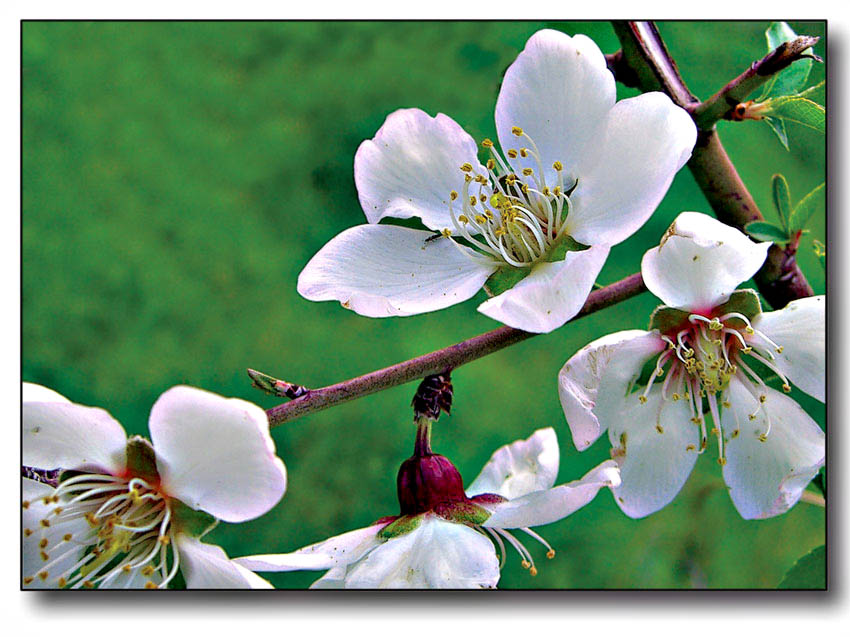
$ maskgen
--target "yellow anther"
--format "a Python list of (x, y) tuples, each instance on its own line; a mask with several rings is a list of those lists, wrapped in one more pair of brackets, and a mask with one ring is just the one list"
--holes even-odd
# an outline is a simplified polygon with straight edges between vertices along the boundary
[(513, 159), (517, 158), (518, 154), (516, 150), (514, 149), (508, 149), (507, 154), (509, 158)]
[(153, 566), (151, 565), (146, 565), (141, 571), (142, 575), (147, 576), (149, 576), (153, 574), (155, 570)]
[(466, 224), (469, 222), (469, 218), (465, 215), (462, 214), (458, 216), (458, 221), (464, 224)]
[(50, 572), (46, 571), (42, 571), (37, 574), (39, 578), (43, 580), (45, 582), (48, 577)]
[(764, 433), (763, 433), (758, 436), (759, 441), (764, 443), (765, 442), (766, 442), (768, 438), (766, 434)]
[(450, 193), (450, 199), (453, 201), (457, 199), (458, 197), (459, 196), (457, 191), (453, 190)]
[(521, 157), (526, 158), (528, 157), (528, 149), (526, 148), (520, 148), (519, 152)]
[(468, 183), (472, 181), (472, 176), (469, 174), (465, 174), (464, 176), (464, 180), (467, 184)]
[(750, 326), (748, 326), (744, 328), (744, 330), (747, 334), (751, 335), (755, 333), (755, 330)]
[(72, 535), (71, 533), (67, 533), (63, 536), (63, 540), (67, 542), (71, 540), (72, 539)]
[(152, 581), (148, 580), (150, 581), (146, 581), (145, 588), (150, 590), (157, 589), (157, 585)]
[(40, 522), (41, 526), (46, 528), (50, 526), (50, 524), (49, 520), (45, 519), (42, 519)]
[(87, 580), (83, 581), (83, 586), (88, 589), (93, 589), (94, 587), (94, 583), (90, 580)]
[(791, 387), (787, 383), (782, 385), (782, 390), (787, 393), (788, 393), (791, 391)]
[(491, 148), (495, 145), (494, 144), (489, 138), (485, 138), (481, 143), (482, 147), (487, 148)]
[(559, 161), (555, 161), (553, 164), (553, 168), (557, 171), (561, 171), (563, 168), (563, 166), (561, 162)]
[(42, 560), (44, 561), (48, 561), (49, 559), (49, 555), (45, 551), (41, 551), (40, 554)]
[(130, 564), (126, 564), (122, 567), (122, 571), (125, 573), (130, 573), (132, 569), (131, 565)]
[(784, 346), (780, 346), (776, 348), (776, 352), (778, 353), (782, 353), (784, 350)]
[(759, 402), (763, 404), (766, 402), (767, 398), (768, 397), (764, 394), (760, 394), (758, 400), (759, 398)]
[(474, 181), (475, 181), (480, 184), (485, 185), (487, 184), (487, 178), (484, 176), (479, 174), (475, 176)]
[(663, 434), (664, 432), (664, 428), (659, 424), (656, 425), (656, 430), (659, 434)]
[(686, 447), (686, 451), (695, 451), (696, 447), (692, 444), (688, 444)]
[(51, 495), (47, 495), (42, 498), (42, 500), (45, 505), (49, 505), (52, 501), (52, 497)]
[(23, 582), (26, 586), (34, 581), (34, 577), (30, 576), (23, 578)]
[(472, 172), (473, 168), (473, 167), (471, 163), (467, 162), (465, 162), (460, 166), (460, 170), (466, 173)]
[(469, 204), (474, 207), (478, 202), (477, 198), (473, 195), (469, 197)]
[(680, 400), (680, 395), (677, 393), (673, 393), (672, 395), (672, 399), (673, 401), (677, 401)]
[(752, 347), (748, 346), (744, 347), (743, 347), (741, 351), (746, 354), (748, 354), (752, 352)]
[(713, 427), (715, 428), (712, 428), (710, 433), (715, 436), (719, 435), (719, 430), (717, 427)]
[(22, 508), (24, 509), (28, 509), (30, 505), (30, 502), (26, 500), (25, 499), (22, 503)]
[(536, 576), (538, 573), (538, 572), (536, 568), (537, 567), (531, 566), (529, 570), (530, 575), (532, 576)]
[(724, 457), (718, 457), (717, 461), (719, 465), (724, 466), (726, 463), (726, 458)]
[(722, 404), (723, 407), (729, 409), (727, 408), (731, 408), (731, 403), (728, 401), (723, 401)]
[(43, 538), (39, 543), (39, 547), (43, 549), (47, 547), (48, 543), (48, 542), (47, 538)]
[(443, 237), (448, 238), (452, 235), (451, 230), (444, 228), (441, 233)]
[(529, 167), (523, 169), (522, 172), (524, 176), (529, 176), (533, 175), (533, 169)]
[(511, 130), (511, 133), (518, 137), (523, 135), (523, 129), (518, 126), (513, 126)]
[(61, 507), (55, 507), (53, 511), (54, 514), (56, 515), (60, 515), (63, 511), (64, 509)]
[(31, 536), (33, 532), (32, 529), (26, 528), (23, 529), (25, 537), (27, 537)]
[(550, 549), (547, 553), (546, 555), (548, 559), (552, 559), (555, 557), (555, 553), (556, 554), (554, 549)]
[(740, 429), (736, 429), (732, 431), (731, 438), (733, 438), (733, 439), (738, 437), (740, 433)]
[(67, 585), (67, 581), (64, 577), (60, 577), (57, 581), (59, 588), (63, 588)]
[(749, 421), (750, 419), (751, 421), (756, 419), (756, 414), (749, 414), (748, 417)]
[(170, 537), (168, 536), (162, 535), (158, 537), (158, 539), (159, 543), (163, 545), (168, 545), (170, 542)]
[(476, 222), (480, 225), (486, 224), (487, 220), (488, 219), (484, 216), (479, 214), (474, 217)]
[(542, 191), (543, 195), (548, 197), (551, 193), (550, 188), (549, 190), (548, 186), (544, 186), (543, 190)]
[(644, 404), (648, 401), (647, 400), (646, 396), (640, 395), (638, 398), (640, 403), (643, 404)]
[(663, 377), (665, 370), (662, 368), (656, 368), (656, 377), (659, 378)]
[(487, 169), (492, 170), (495, 168), (495, 162), (496, 161), (491, 158), (487, 160), (486, 165)]
[(560, 196), (562, 192), (560, 186), (556, 186), (553, 190), (553, 194), (556, 196)]
[(494, 235), (498, 237), (503, 236), (506, 234), (506, 230), (505, 230), (504, 226), (498, 226), (494, 231)]
[(527, 569), (529, 569), (531, 565), (527, 560), (523, 559), (521, 563), (522, 568)]

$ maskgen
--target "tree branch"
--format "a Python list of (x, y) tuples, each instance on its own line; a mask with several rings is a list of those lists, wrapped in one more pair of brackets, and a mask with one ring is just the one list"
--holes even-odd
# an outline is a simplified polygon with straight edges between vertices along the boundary
[[(742, 230), (747, 223), (764, 218), (723, 147), (716, 129), (699, 131), (698, 139), (688, 166), (719, 220)], [(701, 104), (688, 90), (653, 23), (645, 22), (614, 22), (613, 26), (622, 46), (622, 64), (627, 64), (633, 72), (627, 78), (637, 78), (639, 88), (645, 91), (664, 91), (678, 105), (694, 114)], [(759, 291), (774, 309), (780, 309), (793, 300), (814, 294), (811, 287), (795, 261), (793, 249), (773, 245), (763, 266), (755, 278)]]
[[(537, 335), (508, 327), (502, 327), (445, 348), (352, 379), (314, 390), (308, 390), (303, 396), (267, 410), (270, 425), (273, 427), (305, 415), (392, 387), (453, 369), (487, 355)], [(591, 292), (581, 310), (573, 320), (628, 299), (646, 290), (641, 274), (635, 273), (615, 283)]]
[(801, 36), (793, 40), (782, 44), (760, 60), (752, 63), (749, 69), (730, 82), (713, 96), (693, 109), (692, 115), (699, 130), (709, 130), (721, 119), (733, 119), (734, 108), (754, 91), (768, 81), (772, 76), (786, 68), (792, 63), (804, 57), (804, 52), (816, 44), (820, 38), (809, 36)]

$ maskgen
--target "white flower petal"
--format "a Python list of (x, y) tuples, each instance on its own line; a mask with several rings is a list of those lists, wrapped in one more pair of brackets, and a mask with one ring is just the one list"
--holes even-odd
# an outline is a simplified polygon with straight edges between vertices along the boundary
[(548, 524), (564, 518), (592, 501), (602, 487), (615, 487), (621, 483), (616, 461), (608, 460), (597, 466), (580, 479), (554, 488), (530, 493), (517, 499), (495, 504), (483, 505), (489, 510), (493, 511), (492, 515), (482, 524), (486, 527), (501, 528), (521, 528)]
[[(25, 506), (22, 511), (22, 566), (24, 578), (33, 577), (32, 581), (24, 585), (24, 589), (58, 588), (58, 578), (64, 575), (68, 577), (67, 571), (71, 569), (83, 555), (86, 546), (74, 542), (74, 538), (79, 538), (89, 532), (88, 523), (81, 517), (60, 521), (53, 512), (58, 505), (54, 503), (46, 504), (43, 499), (52, 495), (55, 490), (48, 485), (23, 477), (22, 482), (22, 493)], [(63, 539), (69, 532), (72, 536), (72, 543)], [(46, 519), (50, 522), (50, 527), (44, 527), (41, 522)], [(45, 578), (39, 577), (38, 573), (46, 573)], [(46, 546), (41, 545), (46, 539)]]
[(532, 272), (509, 290), (482, 303), (477, 309), (487, 316), (512, 327), (530, 332), (547, 333), (561, 326), (578, 313), (584, 304), (607, 257), (609, 250), (603, 246), (596, 246), (586, 250), (568, 252), (564, 260), (552, 263), (543, 262), (533, 266)]
[(390, 114), (373, 139), (364, 141), (357, 150), (354, 163), (355, 180), (361, 204), (369, 223), (376, 223), (385, 216), (400, 218), (420, 217), (426, 227), (438, 230), (451, 226), (449, 211), (449, 197), (451, 190), (462, 192), (465, 173), (460, 170), (461, 164), (470, 163), (477, 174), (487, 174), (486, 169), (478, 162), (476, 142), (449, 116), (439, 114), (433, 118), (419, 109), (401, 109)]
[(676, 105), (663, 93), (653, 92), (620, 101), (611, 110), (606, 121), (604, 138), (595, 140), (601, 149), (593, 165), (578, 175), (578, 185), (571, 199), (574, 207), (567, 220), (567, 230), (576, 240), (589, 245), (603, 244), (614, 245), (626, 239), (646, 222), (665, 195), (675, 175), (688, 159), (696, 140), (696, 128), (688, 113)]
[(103, 409), (82, 406), (68, 402), (24, 402), (22, 406), (22, 442), (23, 452), (22, 461), (24, 465), (45, 469), (84, 469), (116, 475), (123, 471), (126, 459), (125, 449), (127, 440), (124, 428)]
[(528, 439), (516, 441), (500, 448), (493, 454), (478, 476), (466, 490), (468, 496), (486, 493), (497, 494), (508, 499), (514, 499), (532, 492), (550, 488), (556, 480), (559, 466), (559, 448), (555, 430), (551, 427), (535, 431)]
[(428, 232), (387, 225), (361, 225), (349, 229), (336, 236), (313, 257), (298, 277), (298, 293), (312, 301), (338, 300), (345, 307), (367, 317), (407, 316), (437, 310), (462, 302), (474, 296), (497, 266), (478, 258), (471, 249), (457, 245), (444, 237), (429, 241), (434, 235)]
[(244, 567), (232, 562), (221, 547), (215, 545), (203, 543), (196, 539), (180, 533), (175, 540), (180, 557), (180, 568), (189, 589), (236, 589), (259, 588), (268, 589), (273, 588), (270, 583)]
[(345, 568), (349, 563), (357, 560), (364, 554), (380, 544), (377, 534), (387, 523), (383, 522), (335, 536), (323, 541), (300, 549), (292, 553), (257, 555), (235, 558), (235, 562), (252, 570), (265, 571), (320, 570), (325, 569)]
[(764, 263), (771, 242), (755, 243), (741, 232), (705, 214), (694, 212), (683, 212), (677, 217), (657, 247), (646, 252), (642, 260), (641, 269), (646, 287), (668, 306), (690, 310), (697, 313), (707, 313), (717, 305), (725, 301), (738, 285), (752, 277)]
[(265, 513), (279, 501), (286, 489), (286, 473), (284, 465), (276, 455), (265, 412), (254, 404), (238, 399), (229, 399), (193, 387), (179, 386), (166, 391), (152, 407), (149, 425), (163, 487), (165, 491), (195, 509), (201, 509), (227, 522), (239, 522), (257, 517)]
[(628, 330), (611, 334), (591, 342), (569, 359), (559, 373), (558, 379), (560, 400), (577, 449), (581, 451), (590, 446), (614, 420), (622, 415), (623, 403), (632, 384), (640, 374), (644, 364), (667, 346), (657, 333), (638, 330)]
[(790, 303), (783, 309), (759, 314), (752, 322), (753, 327), (783, 349), (781, 353), (757, 335), (750, 337), (754, 341), (759, 342), (776, 357), (773, 363), (791, 382), (810, 395), (825, 403), (825, 296), (821, 295), (797, 300)]
[(412, 531), (389, 540), (373, 550), (363, 559), (350, 567), (345, 582), (346, 588), (494, 588), (499, 578), (499, 566), (494, 545), (487, 537), (465, 525), (446, 521), (434, 515), (425, 515), (417, 528)]
[[(528, 41), (524, 49), (505, 73), (496, 106), (495, 118), (500, 144), (504, 151), (529, 146), (527, 140), (512, 135), (511, 128), (518, 125), (535, 142), (540, 154), (547, 183), (552, 187), (557, 183), (552, 165), (556, 160), (562, 162), (567, 186), (582, 173), (581, 169), (597, 151), (603, 133), (607, 115), (616, 98), (615, 82), (602, 53), (593, 41), (582, 35), (572, 37), (560, 32), (546, 29), (537, 32)], [(519, 173), (523, 167), (530, 167), (538, 174), (538, 164), (530, 157), (512, 162)]]
[(52, 389), (34, 383), (22, 382), (22, 402), (55, 402), (70, 403), (71, 401)]
[[(820, 428), (796, 402), (781, 392), (768, 388), (760, 388), (759, 392), (768, 397), (758, 410), (759, 402), (739, 380), (733, 378), (725, 395), (732, 408), (724, 409), (721, 419), (726, 445), (726, 463), (722, 471), (734, 504), (744, 519), (768, 518), (785, 512), (798, 501), (805, 487), (825, 462), (825, 436)], [(771, 429), (764, 443), (758, 437), (767, 431), (769, 417)], [(754, 412), (757, 416), (751, 420), (748, 416)]]
[(641, 518), (659, 510), (673, 500), (689, 476), (698, 457), (699, 439), (699, 427), (690, 421), (690, 414), (686, 400), (663, 401), (660, 388), (652, 388), (644, 405), (638, 402), (637, 394), (631, 394), (632, 406), (619, 421), (609, 426), (609, 436), (614, 448), (612, 452), (620, 467), (622, 482), (620, 486), (612, 489), (617, 503), (626, 514), (633, 518)]

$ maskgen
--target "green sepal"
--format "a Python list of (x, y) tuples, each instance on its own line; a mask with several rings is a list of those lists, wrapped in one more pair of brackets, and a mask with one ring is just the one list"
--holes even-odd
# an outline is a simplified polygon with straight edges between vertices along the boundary
[(385, 539), (391, 539), (408, 533), (414, 530), (421, 524), (423, 516), (421, 513), (417, 515), (405, 515), (400, 517), (393, 522), (384, 527), (378, 534), (379, 537)]
[(691, 313), (680, 309), (662, 305), (657, 307), (651, 314), (649, 326), (649, 330), (657, 330), (662, 334), (666, 334), (673, 331), (679, 331), (682, 325), (688, 323), (688, 318)]
[(764, 102), (759, 110), (765, 117), (780, 118), (787, 121), (793, 121), (825, 134), (826, 119), (824, 107), (808, 99), (797, 96), (784, 96), (769, 99)]
[(590, 246), (580, 243), (568, 235), (564, 235), (563, 237), (559, 238), (557, 243), (552, 247), (544, 257), (544, 261), (549, 262), (558, 262), (564, 260), (568, 252), (574, 252), (588, 250)]
[[(786, 68), (774, 75), (766, 85), (760, 96), (759, 101), (772, 97), (789, 95), (797, 93), (805, 84), (808, 78), (814, 61), (809, 58), (803, 58), (795, 61)], [(767, 43), (768, 52), (772, 51), (784, 43), (796, 39), (797, 35), (785, 22), (773, 22), (765, 32)], [(807, 49), (803, 54), (810, 53), (812, 49)]]
[(792, 210), (789, 186), (784, 176), (780, 174), (775, 174), (772, 179), (772, 187), (774, 203), (779, 216), (781, 225), (787, 233), (789, 226), (788, 222)]
[(821, 545), (799, 559), (784, 576), (778, 587), (780, 589), (826, 589), (826, 545)]
[(800, 200), (794, 208), (790, 215), (789, 222), (789, 228), (792, 233), (805, 229), (806, 224), (814, 213), (819, 207), (826, 183), (822, 183)]
[[(717, 316), (722, 316), (727, 313), (736, 312), (741, 314), (751, 321), (762, 312), (762, 308), (758, 295), (754, 290), (748, 289), (740, 289), (732, 293), (726, 302), (714, 308), (713, 313)], [(743, 329), (746, 325), (739, 319), (731, 318), (724, 322), (735, 329)]]
[(786, 230), (776, 225), (766, 221), (754, 221), (745, 225), (744, 229), (751, 237), (759, 241), (764, 241), (773, 242), (779, 244), (789, 243), (790, 239)]
[(126, 463), (129, 473), (135, 477), (138, 477), (150, 482), (158, 482), (160, 478), (156, 464), (156, 458), (153, 446), (149, 441), (139, 436), (133, 436), (127, 441), (126, 452)]
[(172, 501), (172, 518), (173, 524), (180, 532), (195, 538), (200, 538), (217, 526), (219, 520), (210, 514), (203, 511), (193, 509), (187, 505), (176, 499)]
[(470, 501), (465, 502), (456, 502), (440, 506), (435, 509), (435, 513), (441, 517), (447, 520), (458, 523), (472, 525), (479, 525), (484, 523), (492, 514), (484, 508)]
[(512, 288), (531, 273), (531, 268), (521, 268), (505, 265), (496, 270), (487, 280), (484, 285), (485, 292), (491, 297), (496, 296)]

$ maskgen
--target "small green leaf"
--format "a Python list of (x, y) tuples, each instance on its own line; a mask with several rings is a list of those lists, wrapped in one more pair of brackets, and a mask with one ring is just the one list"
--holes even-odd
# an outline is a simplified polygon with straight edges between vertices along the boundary
[(779, 216), (782, 228), (788, 233), (788, 221), (791, 211), (791, 201), (789, 188), (786, 180), (782, 174), (775, 174), (772, 181), (774, 202)]
[(798, 97), (802, 97), (811, 101), (821, 104), (825, 102), (825, 80), (797, 94)]
[(583, 251), (589, 249), (590, 246), (578, 242), (568, 235), (565, 235), (559, 239), (557, 244), (551, 249), (545, 257), (545, 261), (550, 262), (558, 262), (564, 260), (568, 252), (575, 251)]
[(688, 323), (688, 318), (690, 312), (662, 305), (657, 307), (653, 312), (650, 318), (649, 330), (657, 329), (662, 334), (666, 334), (672, 331), (678, 331), (684, 325)]
[(193, 537), (201, 537), (214, 528), (218, 523), (218, 519), (211, 515), (203, 511), (195, 510), (178, 500), (172, 500), (172, 518), (174, 526), (181, 532)]
[(490, 297), (496, 296), (510, 289), (520, 281), (526, 277), (531, 273), (531, 268), (521, 268), (505, 265), (496, 270), (487, 280), (484, 285), (485, 290)]
[(798, 202), (791, 213), (789, 219), (789, 228), (792, 233), (804, 229), (807, 223), (816, 210), (818, 210), (822, 204), (825, 187), (825, 183), (822, 183), (814, 189)]
[(766, 117), (773, 117), (795, 122), (824, 133), (826, 124), (825, 108), (810, 100), (795, 96), (773, 98), (765, 101), (759, 111)]
[[(759, 99), (761, 101), (768, 98), (795, 94), (803, 88), (809, 76), (813, 63), (812, 59), (804, 58), (794, 62), (780, 72), (775, 74), (766, 85)], [(774, 22), (768, 28), (765, 33), (767, 41), (768, 51), (772, 51), (784, 43), (794, 40), (798, 35), (784, 22)], [(804, 53), (810, 53), (812, 49), (807, 49)]]
[(826, 590), (826, 546), (822, 545), (814, 549), (806, 555), (800, 558), (786, 574), (779, 585), (778, 589), (813, 589)]
[[(733, 292), (728, 300), (724, 303), (713, 309), (716, 316), (722, 316), (729, 313), (736, 312), (741, 314), (751, 321), (762, 312), (762, 309), (758, 294), (754, 290), (745, 288)], [(733, 318), (726, 322), (732, 327), (737, 328), (742, 328), (746, 326), (739, 318), (740, 326), (735, 324), (736, 319)]]
[(768, 124), (779, 139), (780, 143), (784, 146), (786, 150), (790, 151), (786, 129), (783, 120), (771, 117), (764, 117), (763, 121)]
[(760, 241), (769, 241), (782, 244), (786, 243), (790, 240), (788, 234), (784, 229), (769, 222), (763, 221), (753, 221), (745, 225), (745, 231), (752, 237)]

